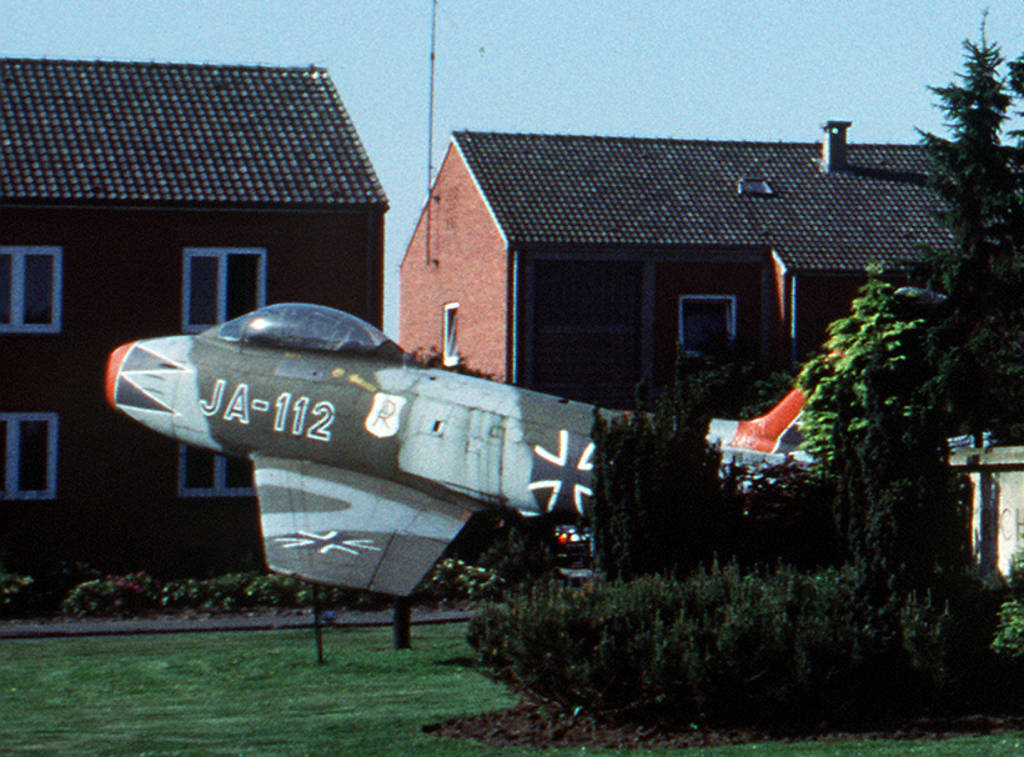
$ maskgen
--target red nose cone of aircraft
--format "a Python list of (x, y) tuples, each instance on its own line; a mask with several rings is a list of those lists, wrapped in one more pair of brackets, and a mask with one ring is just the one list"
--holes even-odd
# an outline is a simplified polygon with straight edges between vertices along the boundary
[(116, 408), (115, 396), (117, 381), (121, 366), (128, 352), (135, 342), (122, 345), (113, 351), (109, 357), (106, 371), (105, 386), (105, 390), (107, 402), (112, 408)]

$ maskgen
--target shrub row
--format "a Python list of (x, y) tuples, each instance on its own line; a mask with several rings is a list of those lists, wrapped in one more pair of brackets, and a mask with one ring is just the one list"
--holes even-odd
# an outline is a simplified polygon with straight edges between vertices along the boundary
[(500, 596), (505, 586), (505, 582), (496, 570), (485, 567), (472, 565), (456, 558), (445, 558), (435, 565), (430, 575), (426, 578), (417, 591), (418, 596), (439, 601), (462, 600), (476, 601), (496, 598)]
[(469, 639), (486, 669), (515, 688), (606, 719), (671, 721), (674, 725), (752, 723), (779, 727), (858, 722), (906, 702), (929, 702), (948, 678), (951, 640), (949, 615), (913, 598), (906, 602), (889, 639), (857, 614), (858, 575), (851, 567), (808, 574), (782, 568), (769, 574), (741, 572), (736, 566), (697, 571), (683, 582), (650, 575), (627, 583), (593, 583), (578, 589), (549, 583), (504, 603), (488, 605), (470, 622)]
[[(142, 612), (158, 610), (194, 609), (208, 611), (226, 611), (257, 607), (309, 607), (313, 600), (313, 585), (294, 578), (275, 574), (235, 573), (208, 579), (190, 579), (174, 580), (163, 583), (144, 573), (109, 576), (84, 582), (73, 588), (62, 604), (64, 614), (80, 617), (103, 615), (132, 615)], [(322, 587), (319, 600), (326, 606), (358, 603), (357, 593)]]
[(0, 617), (22, 614), (22, 610), (27, 608), (29, 598), (34, 581), (31, 577), (15, 574), (0, 572)]
[[(314, 586), (304, 581), (283, 575), (251, 572), (229, 574), (207, 579), (185, 579), (161, 581), (143, 572), (121, 575), (98, 576), (91, 570), (89, 577), (66, 588), (58, 600), (37, 591), (44, 582), (35, 581), (32, 577), (0, 572), (0, 617), (15, 617), (55, 611), (77, 617), (114, 615), (127, 616), (149, 611), (192, 609), (207, 611), (227, 611), (259, 607), (294, 608), (313, 606)], [(417, 598), (439, 601), (495, 597), (502, 584), (493, 571), (469, 565), (459, 560), (447, 559), (439, 563), (417, 592)], [(384, 599), (367, 593), (330, 587), (318, 587), (318, 601), (325, 607), (365, 607), (383, 604)]]

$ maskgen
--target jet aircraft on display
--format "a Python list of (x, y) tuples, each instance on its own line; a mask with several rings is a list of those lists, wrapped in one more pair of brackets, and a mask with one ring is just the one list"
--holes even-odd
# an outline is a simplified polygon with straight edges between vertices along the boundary
[[(403, 597), (409, 595), (473, 513), (484, 508), (511, 508), (529, 517), (551, 512), (566, 517), (586, 515), (592, 495), (594, 406), (487, 380), (421, 366), (376, 328), (349, 314), (319, 305), (287, 303), (268, 306), (198, 334), (138, 340), (120, 347), (109, 357), (106, 379), (107, 402), (143, 425), (187, 444), (252, 460), (267, 565), (271, 570), (318, 582)], [(732, 460), (782, 459), (796, 451), (802, 397), (797, 391), (762, 419), (712, 422), (709, 437)], [(599, 410), (610, 419), (619, 413)]]

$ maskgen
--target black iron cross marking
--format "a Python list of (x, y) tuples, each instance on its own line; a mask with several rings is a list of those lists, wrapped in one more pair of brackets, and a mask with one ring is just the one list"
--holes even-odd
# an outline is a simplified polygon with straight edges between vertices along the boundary
[(584, 515), (584, 498), (593, 496), (590, 486), (593, 466), (592, 459), (595, 444), (586, 437), (572, 435), (564, 429), (559, 432), (558, 453), (553, 453), (539, 445), (535, 445), (531, 481), (527, 488), (534, 493), (539, 506), (546, 512), (576, 511), (580, 515)]
[(381, 551), (380, 547), (375, 546), (373, 539), (347, 539), (335, 529), (324, 533), (315, 533), (300, 531), (293, 535), (275, 537), (275, 541), (284, 549), (298, 549), (313, 548), (323, 555), (335, 551), (340, 551), (357, 556), (362, 552), (371, 551)]

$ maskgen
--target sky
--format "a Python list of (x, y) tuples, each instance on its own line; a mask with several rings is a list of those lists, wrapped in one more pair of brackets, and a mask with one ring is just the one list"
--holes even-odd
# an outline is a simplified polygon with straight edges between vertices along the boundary
[[(1012, 59), (1024, 52), (1024, 0), (545, 0), (437, 0), (434, 133), (430, 153), (435, 175), (453, 132), (462, 129), (592, 135), (817, 142), (826, 120), (851, 120), (850, 142), (917, 143), (918, 129), (943, 134), (943, 120), (930, 87), (948, 85), (962, 68), (964, 40), (988, 39)], [(399, 266), (427, 194), (431, 24), (432, 0), (0, 0), (0, 56), (325, 67), (337, 88), (389, 198), (385, 246), (385, 329), (397, 336)]]

